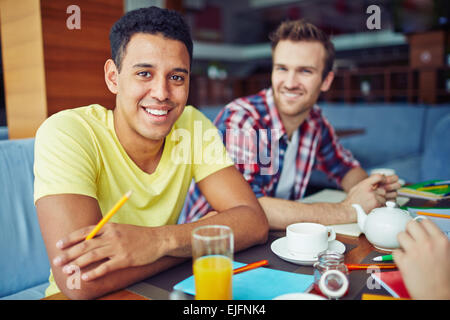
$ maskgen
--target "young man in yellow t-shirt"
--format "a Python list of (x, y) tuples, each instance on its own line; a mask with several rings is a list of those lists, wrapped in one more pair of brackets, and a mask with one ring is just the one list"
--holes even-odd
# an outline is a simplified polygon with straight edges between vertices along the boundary
[[(110, 35), (112, 58), (105, 62), (105, 81), (110, 91), (116, 94), (116, 105), (113, 111), (97, 105), (63, 111), (46, 120), (36, 134), (35, 157), (35, 203), (44, 240), (52, 267), (51, 284), (46, 293), (51, 294), (61, 290), (68, 298), (83, 299), (94, 298), (129, 285), (170, 267), (191, 256), (190, 235), (195, 227), (206, 224), (221, 224), (230, 226), (234, 231), (236, 251), (266, 241), (268, 229), (267, 220), (252, 190), (227, 156), (217, 130), (201, 113), (191, 107), (185, 107), (188, 95), (190, 69), (192, 57), (192, 43), (188, 27), (180, 15), (173, 11), (152, 7), (129, 12), (112, 27)], [(192, 178), (194, 179), (217, 214), (191, 224), (175, 225)], [(127, 190), (133, 190), (133, 195), (92, 240), (83, 240), (112, 206)], [(81, 268), (81, 287), (72, 289), (65, 285), (74, 267)]]

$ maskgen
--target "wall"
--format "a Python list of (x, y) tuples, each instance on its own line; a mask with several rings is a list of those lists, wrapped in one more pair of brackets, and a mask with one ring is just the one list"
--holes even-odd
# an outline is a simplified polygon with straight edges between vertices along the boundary
[(48, 112), (48, 116), (61, 110), (96, 103), (103, 105), (109, 108), (113, 108), (115, 104), (115, 96), (108, 91), (104, 79), (104, 63), (110, 57), (109, 34), (110, 29), (114, 22), (122, 16), (124, 11), (122, 0), (85, 0), (80, 2), (81, 22), (80, 29), (68, 29), (66, 22), (70, 15), (66, 11), (67, 7), (75, 2), (72, 0), (41, 0), (42, 23), (44, 50)]
[(23, 138), (33, 136), (39, 125), (47, 116), (46, 109), (45, 78), (41, 24), (40, 5), (36, 0), (0, 0), (0, 11), (2, 51), (7, 119), (10, 138)]
[(104, 81), (103, 65), (110, 54), (108, 35), (112, 24), (124, 14), (124, 0), (90, 0), (78, 1), (81, 15), (80, 29), (68, 29), (66, 22), (72, 13), (67, 13), (67, 7), (75, 3), (71, 0), (19, 0), (0, 0), (0, 23), (4, 72), (5, 95), (9, 133), (11, 139), (33, 137), (40, 124), (49, 116), (61, 110), (96, 103), (113, 109), (115, 98), (108, 90)]

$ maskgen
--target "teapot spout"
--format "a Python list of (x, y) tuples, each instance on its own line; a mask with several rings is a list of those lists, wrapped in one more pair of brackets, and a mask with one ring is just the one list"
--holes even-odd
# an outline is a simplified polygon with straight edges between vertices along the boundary
[(364, 234), (365, 230), (365, 224), (367, 217), (367, 215), (359, 204), (352, 204), (352, 208), (353, 207), (356, 209), (357, 213), (357, 223), (360, 229)]

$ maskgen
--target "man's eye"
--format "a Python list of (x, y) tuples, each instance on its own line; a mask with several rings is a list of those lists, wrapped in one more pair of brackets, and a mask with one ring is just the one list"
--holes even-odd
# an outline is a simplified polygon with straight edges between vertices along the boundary
[(184, 80), (184, 77), (179, 75), (172, 75), (170, 78), (170, 79), (175, 81), (180, 82)]
[(146, 71), (141, 71), (143, 72), (139, 72), (138, 75), (139, 76), (146, 78), (152, 77), (151, 76), (150, 72)]

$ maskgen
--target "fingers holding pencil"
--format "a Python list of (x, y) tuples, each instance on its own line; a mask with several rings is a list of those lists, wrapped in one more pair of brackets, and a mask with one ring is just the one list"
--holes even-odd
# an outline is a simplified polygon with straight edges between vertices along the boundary
[[(130, 189), (115, 205), (100, 221), (95, 227), (89, 226), (80, 229), (70, 234), (64, 238), (57, 241), (55, 246), (59, 249), (63, 249), (71, 246), (83, 240), (87, 240), (91, 239), (98, 234), (100, 230), (109, 220), (121, 207), (130, 197), (132, 193)], [(61, 259), (55, 259), (57, 263)]]
[(98, 232), (109, 220), (123, 205), (130, 197), (132, 193), (130, 189), (114, 206), (102, 219), (91, 232), (85, 239), (85, 240), (89, 240), (93, 238)]

